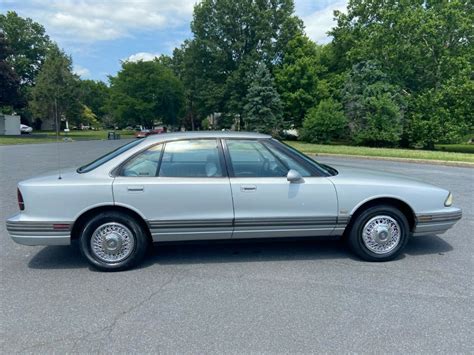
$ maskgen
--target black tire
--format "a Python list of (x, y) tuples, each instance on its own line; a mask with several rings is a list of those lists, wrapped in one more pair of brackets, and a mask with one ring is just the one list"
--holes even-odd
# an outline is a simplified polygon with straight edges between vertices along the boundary
[[(132, 217), (126, 214), (114, 211), (100, 213), (86, 222), (80, 237), (80, 248), (82, 253), (93, 267), (102, 271), (121, 271), (129, 269), (141, 262), (145, 255), (149, 245), (149, 240), (145, 232), (139, 223)], [(133, 247), (130, 247), (125, 258), (118, 261), (106, 261), (102, 259), (92, 250), (91, 241), (94, 232), (100, 227), (109, 223), (119, 226), (126, 227), (130, 240), (133, 239)]]
[[(387, 205), (380, 205), (371, 207), (357, 215), (348, 232), (347, 241), (350, 248), (354, 253), (362, 259), (368, 261), (375, 261), (380, 262), (392, 260), (400, 255), (408, 242), (409, 234), (409, 224), (407, 218), (401, 211), (394, 207)], [(366, 224), (377, 216), (386, 216), (390, 217), (396, 221), (400, 230), (398, 244), (390, 251), (383, 253), (376, 253), (368, 248), (363, 238), (363, 229)]]

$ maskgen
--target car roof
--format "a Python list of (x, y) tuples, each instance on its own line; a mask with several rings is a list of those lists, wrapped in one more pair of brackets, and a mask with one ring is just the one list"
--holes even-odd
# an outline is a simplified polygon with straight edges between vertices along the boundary
[(146, 138), (147, 142), (155, 141), (157, 142), (165, 140), (185, 139), (189, 138), (193, 139), (202, 138), (231, 138), (254, 139), (268, 139), (272, 136), (264, 134), (252, 132), (222, 131), (191, 131), (189, 132), (182, 132), (164, 133), (156, 135), (151, 135)]

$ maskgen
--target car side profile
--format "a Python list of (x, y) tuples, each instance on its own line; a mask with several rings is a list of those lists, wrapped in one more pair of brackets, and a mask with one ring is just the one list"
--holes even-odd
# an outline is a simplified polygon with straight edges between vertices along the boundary
[(267, 135), (241, 132), (191, 132), (161, 134), (133, 141), (75, 170), (41, 176), (20, 182), (18, 188), (19, 213), (7, 220), (7, 229), (13, 241), (26, 245), (66, 245), (76, 242), (91, 265), (102, 270), (124, 270), (132, 267), (142, 260), (151, 242), (230, 239), (328, 236), (345, 238), (353, 252), (366, 261), (389, 261), (401, 254), (410, 236), (444, 233), (462, 217), (461, 209), (452, 206), (452, 194), (445, 189), (397, 175), (342, 166), (331, 167), (317, 162)]

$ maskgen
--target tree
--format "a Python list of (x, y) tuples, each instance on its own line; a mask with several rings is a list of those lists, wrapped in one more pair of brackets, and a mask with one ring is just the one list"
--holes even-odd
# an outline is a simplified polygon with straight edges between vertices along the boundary
[(199, 125), (198, 115), (205, 116), (205, 113), (203, 113), (202, 106), (198, 106), (197, 102), (203, 102), (203, 92), (198, 89), (202, 84), (202, 83), (199, 73), (197, 70), (198, 67), (194, 61), (197, 56), (195, 53), (196, 49), (195, 42), (187, 40), (178, 48), (174, 48), (172, 60), (172, 67), (177, 77), (180, 79), (184, 86), (184, 95), (185, 99), (184, 108), (184, 115), (182, 124), (188, 129), (195, 130)]
[(172, 125), (177, 123), (179, 115), (183, 107), (184, 97), (184, 89), (182, 83), (170, 69), (159, 61), (155, 60), (156, 61), (122, 62), (122, 68), (115, 77), (109, 77), (110, 83), (110, 96), (107, 107), (110, 113), (115, 117), (117, 121), (124, 125), (140, 124), (146, 127), (152, 127), (155, 121), (160, 121), (166, 124)]
[(297, 34), (302, 32), (302, 22), (293, 14), (294, 10), (293, 0), (275, 0), (271, 1), (249, 0), (240, 1), (226, 0), (204, 0), (195, 6), (191, 28), (194, 35), (192, 50), (192, 59), (193, 70), (199, 78), (198, 82), (200, 95), (196, 97), (198, 106), (202, 108), (203, 115), (220, 112), (227, 116), (241, 116), (243, 111), (243, 104), (250, 82), (250, 78), (256, 64), (262, 62), (266, 64), (269, 70), (273, 71), (273, 66), (281, 61), (286, 43)]
[(260, 132), (270, 133), (274, 135), (279, 134), (282, 127), (282, 122), (281, 101), (278, 93), (275, 88), (273, 80), (265, 64), (259, 64), (255, 73), (252, 77), (249, 89), (245, 99), (245, 104), (243, 112), (243, 116), (246, 130), (254, 130)]
[(323, 98), (327, 98), (329, 94), (326, 81), (321, 80), (322, 75), (327, 69), (321, 64), (320, 53), (320, 48), (306, 36), (301, 34), (297, 36), (287, 44), (281, 65), (275, 68), (275, 81), (283, 103), (285, 120), (293, 123), (295, 127), (301, 127), (304, 118), (308, 110)]
[(439, 88), (425, 91), (420, 95), (411, 100), (411, 115), (409, 123), (408, 135), (411, 142), (416, 145), (420, 145), (429, 149), (434, 149), (435, 143), (455, 143), (461, 141), (462, 137), (470, 132), (474, 131), (474, 85), (474, 81), (470, 78), (469, 73), (451, 79)]
[(101, 81), (87, 80), (80, 80), (79, 84), (80, 98), (80, 102), (89, 108), (99, 121), (101, 121), (107, 113), (107, 109), (106, 105), (108, 100), (109, 94), (109, 87), (105, 83)]
[(84, 105), (82, 105), (82, 109), (81, 116), (82, 121), (86, 123), (90, 126), (95, 128), (99, 128), (100, 124), (98, 120), (96, 115), (94, 113), (88, 106)]
[(341, 52), (340, 59), (348, 58), (350, 66), (362, 61), (373, 60), (378, 61), (392, 82), (401, 85), (411, 92), (437, 87), (443, 82), (463, 70), (472, 63), (474, 49), (472, 45), (474, 14), (473, 2), (465, 0), (441, 1), (426, 0), (422, 1), (400, 0), (368, 0), (362, 1), (350, 0), (348, 6), (348, 14), (337, 13), (338, 26), (332, 31), (335, 47)]
[(81, 107), (78, 100), (78, 77), (72, 73), (72, 60), (60, 50), (56, 48), (50, 50), (41, 69), (36, 79), (36, 85), (31, 90), (30, 108), (37, 122), (42, 122), (43, 128), (52, 129), (60, 129), (56, 122), (61, 119), (65, 119), (75, 123), (79, 123), (81, 115)]
[(301, 139), (311, 143), (328, 143), (335, 139), (343, 137), (346, 130), (348, 121), (343, 111), (342, 105), (338, 102), (332, 99), (326, 99), (319, 102), (319, 104), (310, 109), (306, 115), (303, 124), (301, 132)]
[(11, 51), (7, 58), (7, 62), (12, 66), (17, 74), (20, 78), (21, 84), (29, 86), (33, 85), (48, 52), (54, 45), (46, 34), (43, 26), (35, 22), (29, 18), (24, 19), (15, 12), (9, 11), (5, 14), (0, 14), (0, 32), (3, 32), (10, 45)]
[(4, 34), (0, 31), (0, 107), (5, 106), (17, 107), (21, 106), (23, 102), (22, 102), (19, 90), (20, 86), (20, 82), (19, 78), (16, 73), (10, 65), (10, 64), (5, 61), (6, 57), (11, 54), (11, 52)]
[(403, 109), (404, 101), (399, 88), (389, 83), (386, 74), (381, 71), (377, 63), (368, 61), (354, 66), (346, 81), (343, 92), (343, 97), (346, 115), (349, 119), (349, 125), (354, 143), (373, 146), (397, 146), (402, 136), (403, 121)]
[[(459, 91), (451, 82), (463, 82), (462, 88), (468, 93), (474, 59), (474, 48), (473, 44), (474, 2), (465, 0), (442, 1), (428, 0), (421, 1), (399, 0), (350, 0), (347, 13), (336, 13), (338, 24), (331, 33), (334, 38), (332, 46), (339, 63), (336, 69), (340, 71), (348, 70), (355, 64), (370, 61), (377, 62), (381, 71), (386, 75), (385, 82), (402, 89), (407, 100), (402, 144), (414, 146), (420, 144), (432, 148), (437, 141), (452, 141), (459, 138), (469, 125), (469, 115), (451, 116), (459, 111), (466, 112), (459, 105), (469, 108), (468, 102), (462, 97), (454, 98)], [(455, 104), (456, 110), (450, 108), (450, 104)]]

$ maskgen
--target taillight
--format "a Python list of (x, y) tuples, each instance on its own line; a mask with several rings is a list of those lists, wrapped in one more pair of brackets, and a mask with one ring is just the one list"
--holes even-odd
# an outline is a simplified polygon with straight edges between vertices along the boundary
[(19, 189), (17, 187), (17, 193), (18, 205), (20, 210), (23, 211), (25, 207), (23, 197)]

